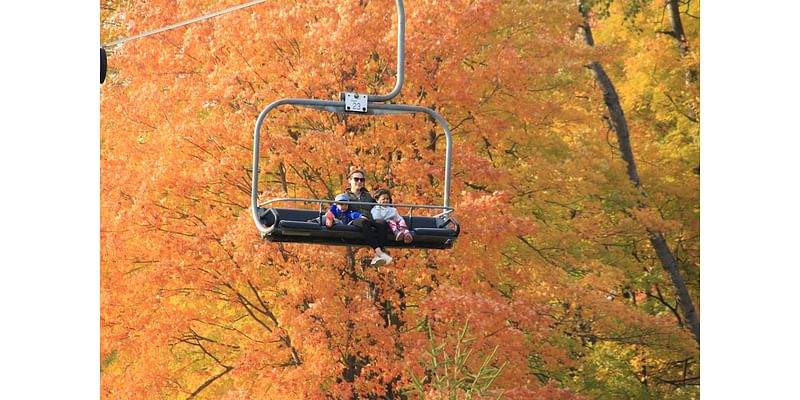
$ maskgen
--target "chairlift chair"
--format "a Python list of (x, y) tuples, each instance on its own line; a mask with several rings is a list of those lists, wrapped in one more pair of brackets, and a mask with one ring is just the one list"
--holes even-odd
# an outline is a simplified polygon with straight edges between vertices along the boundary
[[(425, 113), (441, 125), (446, 137), (443, 205), (391, 204), (396, 207), (408, 208), (409, 212), (404, 218), (413, 237), (412, 243), (408, 244), (387, 236), (386, 247), (444, 249), (452, 248), (460, 232), (459, 224), (452, 215), (455, 210), (449, 206), (450, 175), (452, 148), (452, 136), (446, 121), (434, 110), (420, 106), (384, 103), (399, 94), (403, 82), (405, 21), (402, 0), (396, 0), (398, 12), (397, 79), (394, 89), (388, 95), (371, 95), (356, 93), (341, 93), (339, 101), (296, 98), (285, 98), (269, 104), (260, 114), (257, 120), (254, 133), (252, 189), (252, 217), (261, 236), (270, 242), (286, 242), (331, 245), (367, 245), (358, 227), (339, 224), (330, 229), (322, 223), (325, 206), (335, 201), (329, 199), (275, 198), (259, 204), (258, 197), (260, 132), (266, 115), (275, 108), (287, 105), (341, 114), (383, 115)], [(320, 210), (292, 208), (278, 208), (273, 205), (280, 202), (303, 203), (317, 203)], [(439, 209), (443, 211), (435, 216), (412, 216), (415, 209)], [(342, 202), (350, 204), (374, 204), (359, 202)]]

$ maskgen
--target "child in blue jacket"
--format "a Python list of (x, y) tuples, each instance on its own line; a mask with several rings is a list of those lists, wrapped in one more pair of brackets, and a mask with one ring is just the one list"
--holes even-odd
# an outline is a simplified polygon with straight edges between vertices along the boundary
[[(375, 255), (370, 264), (376, 266), (387, 265), (391, 263), (392, 258), (381, 249), (377, 236), (378, 232), (374, 225), (369, 223), (369, 218), (356, 211), (349, 210), (349, 204), (339, 203), (342, 201), (351, 201), (349, 194), (340, 194), (335, 197), (335, 202), (325, 214), (325, 226), (329, 229), (333, 227), (335, 223), (348, 224), (359, 227), (365, 240), (374, 251)], [(352, 222), (362, 218), (366, 220), (364, 224), (352, 224)]]
[(356, 211), (349, 210), (349, 204), (338, 203), (341, 201), (350, 201), (350, 197), (346, 194), (340, 194), (335, 197), (336, 203), (332, 204), (330, 208), (325, 215), (325, 226), (331, 229), (335, 223), (348, 224), (359, 218), (365, 218), (362, 214)]

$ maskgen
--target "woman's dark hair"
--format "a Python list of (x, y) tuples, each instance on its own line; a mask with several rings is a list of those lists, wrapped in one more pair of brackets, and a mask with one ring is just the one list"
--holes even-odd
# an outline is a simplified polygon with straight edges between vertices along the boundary
[(381, 197), (379, 196), (385, 195), (389, 198), (389, 202), (392, 203), (393, 201), (391, 193), (388, 189), (378, 189), (373, 193), (373, 197), (376, 201)]
[(359, 169), (354, 169), (350, 171), (347, 177), (348, 181), (355, 173), (361, 173), (364, 178), (366, 178), (366, 174), (363, 170)]

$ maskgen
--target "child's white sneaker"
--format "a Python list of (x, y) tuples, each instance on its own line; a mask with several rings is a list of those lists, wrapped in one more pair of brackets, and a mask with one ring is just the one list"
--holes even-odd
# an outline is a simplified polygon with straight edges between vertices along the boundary
[(384, 265), (387, 263), (385, 259), (383, 257), (376, 255), (371, 261), (371, 266), (376, 266), (376, 267)]

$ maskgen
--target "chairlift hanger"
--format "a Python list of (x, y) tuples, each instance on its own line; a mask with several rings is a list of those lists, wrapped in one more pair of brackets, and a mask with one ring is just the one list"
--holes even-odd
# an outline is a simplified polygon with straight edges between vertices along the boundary
[[(326, 204), (334, 203), (332, 199), (327, 200), (294, 198), (275, 198), (258, 204), (258, 192), (260, 132), (267, 113), (280, 106), (289, 105), (340, 114), (384, 115), (425, 113), (442, 126), (446, 137), (445, 172), (443, 205), (390, 204), (397, 207), (409, 208), (409, 214), (404, 217), (414, 239), (412, 243), (406, 244), (387, 237), (386, 243), (388, 247), (447, 249), (452, 247), (460, 232), (459, 224), (451, 215), (455, 210), (449, 206), (450, 177), (452, 146), (452, 136), (446, 121), (433, 109), (414, 105), (383, 104), (399, 94), (403, 84), (405, 15), (402, 0), (396, 0), (398, 15), (397, 64), (397, 77), (394, 89), (388, 95), (372, 95), (347, 92), (341, 93), (338, 101), (301, 98), (286, 98), (275, 101), (264, 108), (257, 119), (254, 134), (253, 167), (251, 201), (252, 217), (259, 232), (264, 239), (274, 242), (291, 242), (333, 245), (367, 245), (357, 227), (337, 224), (331, 230), (324, 226), (321, 219)], [(276, 208), (271, 205), (277, 202), (319, 203), (319, 211), (291, 208)], [(441, 213), (433, 217), (413, 216), (414, 209), (442, 209)], [(352, 202), (341, 203), (370, 205), (376, 203)], [(317, 222), (310, 222), (317, 218)]]

